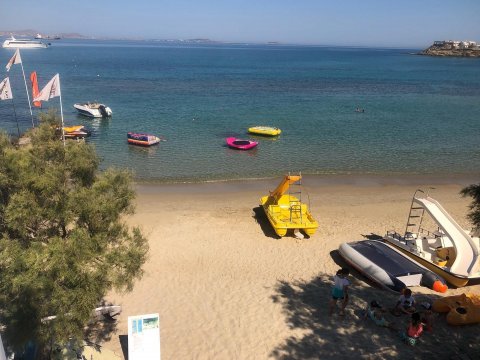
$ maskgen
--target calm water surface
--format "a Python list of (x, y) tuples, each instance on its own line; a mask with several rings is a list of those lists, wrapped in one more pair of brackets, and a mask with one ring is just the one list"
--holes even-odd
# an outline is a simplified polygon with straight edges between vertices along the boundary
[[(113, 166), (133, 169), (139, 180), (172, 181), (214, 180), (278, 176), (289, 171), (310, 174), (431, 174), (470, 175), (480, 174), (480, 59), (438, 58), (410, 55), (415, 49), (367, 49), (324, 47), (237, 45), (179, 45), (150, 42), (75, 41), (59, 40), (46, 50), (21, 50), (26, 75), (36, 69), (41, 87), (56, 73), (60, 73), (65, 121), (67, 125), (83, 124), (94, 131), (88, 142), (95, 145), (102, 159), (102, 167)], [(246, 129), (255, 125), (279, 126), (283, 132), (278, 138), (254, 138), (261, 142), (256, 149), (246, 152), (233, 151), (224, 145), (226, 136), (249, 138)], [(22, 130), (26, 130), (31, 124), (20, 65), (15, 65), (10, 72), (15, 106)], [(73, 103), (97, 100), (110, 106), (114, 113), (112, 119), (92, 120), (76, 114)], [(150, 132), (168, 140), (153, 148), (139, 148), (126, 144), (127, 131)], [(11, 101), (0, 101), (0, 126), (13, 134), (16, 130)], [(0, 63), (5, 65), (14, 51), (0, 48)], [(43, 106), (60, 108), (56, 97)], [(355, 113), (355, 107), (365, 108), (365, 113)], [(2, 65), (3, 79), (7, 74)]]

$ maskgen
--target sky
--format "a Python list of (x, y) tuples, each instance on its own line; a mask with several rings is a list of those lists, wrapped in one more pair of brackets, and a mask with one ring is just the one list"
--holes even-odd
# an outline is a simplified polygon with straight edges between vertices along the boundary
[(427, 47), (435, 40), (455, 39), (480, 41), (480, 0), (267, 0), (132, 0), (79, 0), (75, 1), (61, 0), (0, 0), (0, 31), (32, 29), (48, 35), (63, 33), (78, 33), (86, 36), (120, 38), (181, 39), (206, 38), (217, 41), (254, 43), (277, 42), (291, 44), (397, 47)]

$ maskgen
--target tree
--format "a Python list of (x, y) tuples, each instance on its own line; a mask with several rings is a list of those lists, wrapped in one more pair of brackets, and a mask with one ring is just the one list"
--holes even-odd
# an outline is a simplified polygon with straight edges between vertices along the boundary
[(473, 198), (472, 202), (469, 207), (470, 211), (468, 217), (471, 221), (474, 226), (478, 230), (480, 230), (480, 183), (478, 184), (473, 184), (466, 187), (461, 190), (461, 194), (465, 197), (465, 196), (469, 196)]
[[(83, 142), (68, 141), (65, 147), (60, 139), (59, 120), (54, 111), (41, 115), (41, 125), (30, 131), (31, 145), (19, 147), (11, 144), (6, 134), (0, 134), (0, 325), (6, 327), (2, 336), (13, 349), (21, 349), (29, 341), (33, 340), (39, 348), (41, 358), (48, 358), (53, 344), (64, 344), (69, 341), (82, 340), (84, 327), (88, 323), (93, 309), (102, 301), (109, 290), (130, 291), (133, 287), (134, 281), (142, 276), (142, 266), (146, 260), (148, 249), (147, 241), (138, 228), (130, 228), (122, 221), (122, 217), (135, 211), (132, 204), (135, 195), (132, 185), (132, 175), (126, 171), (111, 169), (99, 173), (99, 160), (93, 147)], [(41, 320), (52, 315), (57, 315), (56, 320), (47, 322)]]

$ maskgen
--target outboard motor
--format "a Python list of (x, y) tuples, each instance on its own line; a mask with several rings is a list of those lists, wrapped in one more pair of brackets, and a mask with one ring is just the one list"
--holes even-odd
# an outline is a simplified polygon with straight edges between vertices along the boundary
[(102, 116), (104, 117), (108, 117), (109, 115), (107, 111), (105, 106), (101, 104), (100, 106), (99, 104), (99, 110)]

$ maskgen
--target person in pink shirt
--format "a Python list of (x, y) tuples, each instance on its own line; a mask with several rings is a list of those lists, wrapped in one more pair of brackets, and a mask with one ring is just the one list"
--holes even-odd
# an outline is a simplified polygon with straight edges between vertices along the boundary
[(423, 331), (423, 324), (422, 324), (420, 315), (417, 311), (411, 315), (411, 319), (408, 326), (405, 333), (404, 331), (401, 335), (402, 340), (409, 345), (414, 346), (421, 335), (422, 335)]

